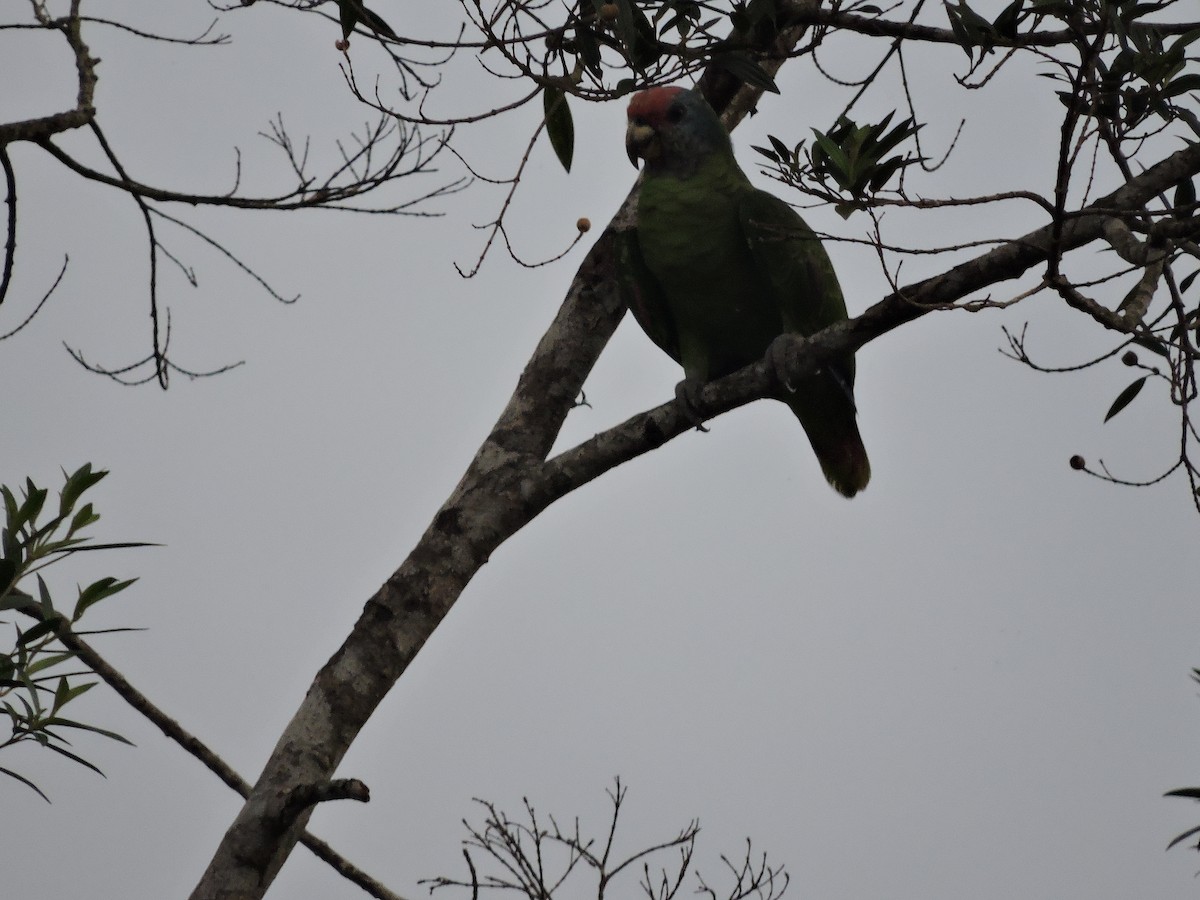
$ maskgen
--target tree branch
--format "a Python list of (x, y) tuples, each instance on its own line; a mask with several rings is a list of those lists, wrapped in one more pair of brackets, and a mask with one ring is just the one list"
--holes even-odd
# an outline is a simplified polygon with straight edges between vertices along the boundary
[[(330, 779), (356, 735), (492, 552), (554, 501), (612, 467), (661, 445), (687, 428), (674, 404), (664, 404), (549, 462), (544, 461), (587, 376), (625, 311), (614, 282), (616, 242), (637, 216), (632, 194), (582, 263), (559, 312), (532, 355), (509, 402), (464, 475), (403, 564), (369, 600), (354, 629), (316, 677), (298, 711), (281, 736), (252, 794), (224, 837), (192, 896), (194, 900), (258, 898), (264, 894), (295, 843), (307, 816), (306, 812), (282, 835), (271, 828), (280, 818), (280, 805), (298, 786), (323, 784)], [(1200, 170), (1200, 144), (1177, 152), (1091, 206), (931, 278), (893, 293), (859, 317), (807, 339), (789, 336), (793, 349), (787, 375), (797, 376), (929, 312), (946, 307), (995, 282), (1015, 278), (1060, 250), (1076, 248), (1101, 238), (1106, 216), (1138, 210), (1159, 192)], [(778, 391), (761, 362), (708, 387), (703, 396), (709, 411), (716, 414)], [(702, 84), (717, 109), (750, 110), (758, 94), (747, 87), (735, 99), (722, 98), (723, 79), (706, 74)], [(794, 45), (802, 31), (791, 28), (784, 37)]]
[(48, 139), (51, 135), (84, 126), (94, 118), (95, 110), (93, 103), (94, 92), (97, 81), (95, 67), (99, 60), (92, 58), (81, 34), (79, 9), (81, 0), (72, 0), (68, 15), (60, 20), (51, 20), (39, 11), (40, 27), (62, 31), (74, 54), (78, 85), (76, 104), (74, 109), (42, 117), (9, 123), (0, 123), (0, 146), (17, 141), (36, 141)]
[[(136, 688), (94, 648), (75, 633), (64, 620), (56, 630), (57, 639), (130, 706), (146, 718), (166, 736), (199, 761), (229, 787), (243, 797), (248, 796), (252, 786), (213, 750), (166, 713)], [(325, 841), (305, 831), (299, 841), (340, 874), (378, 900), (404, 900), (400, 896), (344, 858)], [(351, 798), (360, 799), (357, 789), (352, 787)]]
[[(617, 232), (631, 227), (636, 213), (635, 188), (581, 264), (561, 308), (529, 360), (508, 403), (461, 480), (402, 565), (369, 601), (349, 636), (316, 677), (298, 711), (284, 731), (245, 806), (230, 827), (191, 897), (196, 900), (262, 897), (290, 852), (308, 817), (303, 814), (284, 835), (271, 832), (282, 797), (299, 784), (317, 784), (328, 780), (365, 722), (409, 664), (491, 553), (553, 501), (537, 475), (585, 380), (626, 310), (613, 278)], [(716, 110), (730, 109), (729, 127), (750, 111), (762, 91), (707, 72), (703, 83)], [(766, 36), (765, 47), (785, 51), (801, 38), (802, 28)], [(784, 51), (764, 63), (773, 73), (787, 57)]]

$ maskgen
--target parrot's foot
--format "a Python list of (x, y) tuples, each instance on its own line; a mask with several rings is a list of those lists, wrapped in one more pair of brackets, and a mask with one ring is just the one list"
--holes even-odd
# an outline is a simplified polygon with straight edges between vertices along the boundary
[(792, 367), (792, 362), (796, 357), (802, 345), (797, 345), (795, 339), (797, 335), (786, 333), (775, 337), (769, 345), (766, 354), (766, 361), (776, 382), (782, 386), (788, 393), (795, 393), (796, 387), (789, 379), (786, 374)]
[(702, 406), (701, 397), (705, 382), (692, 378), (685, 378), (677, 384), (675, 390), (676, 400), (684, 416), (699, 431), (706, 432), (709, 430), (703, 425), (704, 417), (700, 411)]

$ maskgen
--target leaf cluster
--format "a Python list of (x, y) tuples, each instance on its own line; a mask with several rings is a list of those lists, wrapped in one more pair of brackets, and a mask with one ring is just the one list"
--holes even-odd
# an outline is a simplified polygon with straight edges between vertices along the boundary
[(875, 124), (860, 125), (845, 116), (840, 117), (832, 128), (825, 132), (812, 128), (814, 142), (807, 150), (803, 140), (790, 149), (778, 138), (769, 134), (770, 147), (757, 146), (753, 148), (771, 163), (777, 177), (791, 185), (842, 199), (835, 208), (844, 217), (869, 204), (875, 195), (886, 187), (907, 167), (923, 160), (915, 150), (889, 155), (904, 143), (913, 139), (921, 127), (910, 116), (888, 130), (894, 117), (894, 111)]
[[(30, 741), (99, 773), (99, 768), (72, 750), (63, 730), (87, 731), (126, 743), (130, 742), (117, 733), (64, 716), (62, 709), (96, 685), (86, 679), (89, 673), (72, 668), (78, 661), (61, 639), (64, 631), (69, 631), (92, 606), (127, 589), (136, 579), (101, 578), (78, 590), (70, 613), (57, 608), (41, 571), (77, 552), (142, 546), (146, 544), (131, 542), (98, 544), (82, 534), (100, 518), (91, 503), (80, 504), (83, 494), (108, 474), (86, 464), (65, 478), (56, 507), (47, 519), (49, 491), (27, 478), (20, 497), (7, 486), (0, 486), (5, 518), (0, 537), (0, 611), (19, 612), (35, 623), (26, 628), (14, 620), (12, 646), (0, 655), (0, 708), (7, 717), (11, 734), (0, 742), (0, 750)], [(41, 789), (27, 777), (2, 766), (0, 772), (23, 783), (45, 798)], [(30, 575), (36, 580), (36, 596), (18, 587)]]

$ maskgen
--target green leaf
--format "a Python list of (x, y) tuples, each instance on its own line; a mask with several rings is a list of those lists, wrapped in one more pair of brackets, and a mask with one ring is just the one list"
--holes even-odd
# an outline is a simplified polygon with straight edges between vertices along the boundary
[(26, 646), (32, 642), (54, 631), (57, 624), (57, 618), (40, 621), (36, 623), (22, 634), (18, 640), (18, 644)]
[(1200, 832), (1200, 825), (1179, 835), (1170, 842), (1167, 846), (1168, 850), (1192, 836)]
[(42, 510), (49, 491), (43, 488), (37, 488), (30, 478), (26, 478), (26, 499), (22, 513), (27, 522), (34, 522)]
[[(36, 661), (30, 662), (25, 668), (25, 673), (31, 676), (37, 673), (74, 658), (74, 654), (70, 652), (64, 652), (53, 654), (39, 654)], [(45, 680), (45, 676), (39, 680)]]
[(40, 574), (36, 576), (38, 587), (42, 615), (47, 618), (52, 617), (55, 613), (51, 596), (48, 587)]
[(384, 19), (377, 14), (363, 6), (359, 10), (361, 18), (374, 33), (388, 38), (394, 40), (398, 39), (397, 35)]
[(60, 676), (58, 684), (55, 690), (54, 699), (52, 706), (51, 713), (55, 711), (62, 705), (69, 700), (70, 685), (68, 679), (64, 676)]
[(104, 777), (104, 773), (95, 765), (82, 757), (55, 744), (48, 743), (44, 745), (49, 749), (72, 760)]
[(358, 21), (358, 10), (362, 6), (353, 2), (353, 0), (338, 0), (339, 18), (343, 35), (343, 39), (348, 40)]
[(0, 485), (0, 495), (2, 495), (5, 507), (6, 518), (9, 528), (13, 528), (12, 523), (15, 519), (18, 513), (18, 506), (14, 496), (9, 488), (4, 485)]
[(761, 65), (747, 54), (742, 52), (729, 52), (713, 57), (712, 63), (724, 69), (744, 83), (771, 93), (780, 93), (779, 89), (774, 80)]
[(87, 609), (104, 598), (111, 596), (123, 590), (135, 582), (136, 578), (123, 581), (110, 577), (105, 577), (81, 590), (72, 617), (72, 621), (77, 621)]
[(1173, 199), (1173, 205), (1176, 217), (1186, 219), (1192, 217), (1195, 212), (1192, 208), (1196, 202), (1197, 197), (1194, 184), (1191, 178), (1184, 178), (1176, 187)]
[(73, 533), (99, 520), (99, 515), (94, 512), (92, 504), (88, 503), (78, 510), (72, 518), (69, 528), (69, 533)]
[(4, 597), (6, 591), (14, 582), (17, 572), (18, 567), (16, 562), (6, 557), (0, 557), (0, 598)]
[(1200, 275), (1200, 270), (1196, 270), (1181, 281), (1179, 285), (1179, 290), (1181, 294), (1186, 292), (1193, 283), (1198, 275)]
[(1184, 93), (1200, 90), (1200, 74), (1196, 73), (1185, 74), (1171, 80), (1161, 93), (1161, 96), (1168, 98), (1178, 96)]
[(543, 91), (543, 99), (546, 127), (551, 145), (564, 170), (569, 173), (573, 159), (574, 139), (574, 128), (572, 116), (565, 93), (558, 87), (546, 87)]
[(71, 511), (81, 495), (105, 477), (109, 473), (103, 470), (93, 472), (90, 463), (86, 463), (75, 472), (68, 476), (65, 485), (60, 493), (59, 516), (64, 517)]
[(616, 31), (626, 50), (626, 57), (635, 70), (642, 71), (657, 61), (662, 53), (653, 27), (637, 3), (632, 0), (616, 0), (619, 9), (616, 24)]
[(780, 161), (785, 161), (791, 159), (791, 152), (783, 141), (772, 135), (767, 136)]
[(0, 598), (0, 611), (9, 610), (28, 610), (28, 607), (37, 606), (37, 601), (24, 591), (14, 588), (9, 592)]
[(575, 46), (584, 65), (592, 74), (598, 77), (602, 75), (601, 62), (601, 52), (596, 35), (587, 25), (580, 24), (576, 27), (575, 36)]
[[(823, 169), (833, 175), (836, 180), (844, 186), (848, 186), (850, 162), (846, 154), (840, 146), (830, 137), (812, 128), (817, 145), (813, 153), (813, 162), (815, 167)], [(825, 158), (822, 164), (818, 165), (817, 154), (818, 149)]]
[(1010, 40), (1015, 39), (1017, 35), (1017, 27), (1024, 0), (1015, 0), (1001, 13), (993, 23), (993, 27), (998, 34)]
[(1149, 375), (1137, 379), (1121, 391), (1109, 409), (1104, 419), (1105, 423), (1110, 420), (1128, 406), (1136, 397), (1142, 389)]
[(1134, 344), (1148, 350), (1164, 358), (1169, 358), (1169, 354), (1162, 341), (1139, 336), (1135, 336), (1130, 340)]
[(753, 144), (751, 148), (772, 162), (778, 164), (780, 161), (776, 151), (768, 148)]
[(8, 776), (24, 784), (33, 790), (47, 802), (50, 802), (48, 796), (34, 783), (27, 778), (7, 768), (0, 767), (0, 773)]
[(120, 734), (112, 731), (87, 724), (65, 719), (52, 718), (45, 723), (56, 727), (71, 728), (101, 735), (130, 746), (136, 746), (134, 743)]

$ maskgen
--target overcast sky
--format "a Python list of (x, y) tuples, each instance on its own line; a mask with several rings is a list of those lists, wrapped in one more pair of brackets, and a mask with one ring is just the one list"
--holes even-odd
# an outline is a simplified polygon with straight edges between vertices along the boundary
[[(371, 786), (372, 803), (322, 805), (310, 828), (402, 895), (418, 897), (417, 879), (461, 872), (460, 822), (480, 796), (516, 811), (523, 795), (548, 812), (602, 829), (613, 775), (630, 786), (622, 845), (631, 851), (700, 818), (699, 871), (713, 875), (747, 837), (793, 874), (791, 898), (1162, 898), (1194, 896), (1200, 859), (1164, 845), (1200, 819), (1200, 808), (1161, 793), (1200, 781), (1200, 701), (1187, 673), (1200, 663), (1200, 606), (1194, 601), (1196, 514), (1180, 479), (1139, 491), (1109, 486), (1067, 468), (1074, 452), (1134, 479), (1154, 475), (1175, 456), (1177, 422), (1166, 398), (1148, 393), (1110, 424), (1102, 416), (1131, 373), (1116, 363), (1074, 376), (1040, 376), (1001, 356), (1002, 328), (1030, 321), (1030, 347), (1049, 364), (1075, 363), (1108, 346), (1097, 328), (1042, 296), (1003, 313), (934, 313), (871, 344), (859, 354), (858, 409), (875, 476), (865, 493), (849, 503), (828, 488), (794, 419), (782, 405), (758, 402), (608, 474), (550, 509), (493, 556), (362, 734), (339, 771)], [(213, 251), (163, 224), (161, 237), (200, 274), (196, 290), (166, 266), (161, 292), (173, 315), (172, 358), (193, 369), (247, 361), (221, 378), (129, 389), (82, 370), (61, 347), (64, 340), (101, 365), (121, 366), (148, 352), (145, 236), (132, 200), (82, 183), (27, 146), (17, 146), (21, 233), (15, 286), (0, 314), (0, 333), (22, 320), (70, 254), (66, 280), (29, 329), (0, 345), (0, 482), (57, 485), (58, 471), (90, 461), (113, 472), (96, 492), (102, 539), (158, 541), (163, 548), (95, 555), (47, 576), (57, 596), (105, 574), (142, 580), (95, 611), (92, 627), (145, 627), (95, 643), (132, 681), (252, 780), (318, 669), (423, 530), (494, 421), (570, 281), (587, 242), (559, 263), (530, 271), (494, 252), (473, 281), (453, 269), (472, 264), (503, 192), (485, 184), (427, 207), (438, 219), (188, 212), (298, 303), (283, 307)], [(240, 145), (245, 185), (287, 185), (260, 131), (277, 112), (329, 162), (334, 138), (370, 116), (345, 92), (332, 23), (261, 4), (222, 19), (235, 44), (206, 50), (146, 44), (126, 34), (92, 29), (101, 121), (133, 177), (178, 190), (228, 191)], [(7, 835), (0, 852), (7, 894), (21, 898), (186, 896), (241, 802), (197, 763), (99, 687), (74, 712), (130, 737), (137, 748), (81, 738), (76, 748), (106, 771), (105, 780), (46, 752), (8, 751), (1, 763), (35, 779), (54, 802), (0, 780)], [(968, 115), (956, 154), (921, 190), (935, 196), (1049, 186), (1059, 106), (1042, 81), (1017, 68), (980, 93), (955, 86), (965, 55), (928, 50), (915, 71), (931, 155), (940, 155)], [(539, 146), (508, 223), (519, 252), (531, 260), (555, 254), (571, 240), (578, 216), (605, 223), (635, 177), (622, 149), (623, 104), (575, 109), (579, 143), (570, 176)], [(562, 447), (671, 397), (678, 368), (625, 321), (586, 386), (589, 406), (571, 413)], [(66, 109), (75, 98), (69, 57), (61, 42), (0, 32), (3, 121)], [(767, 131), (792, 142), (827, 124), (844, 98), (800, 63), (734, 139), (748, 171)], [(1030, 207), (1005, 212), (890, 218), (897, 242), (927, 245), (1023, 232), (1042, 223)], [(466, 156), (488, 176), (510, 175), (538, 111), (458, 134)], [(298, 847), (270, 894), (300, 900), (360, 895)], [(831, 244), (852, 314), (889, 292), (870, 248)], [(195, 34), (212, 15), (202, 2), (166, 17), (150, 2), (126, 0), (103, 11), (132, 24)], [(453, 69), (438, 113), (473, 112), (502, 93), (473, 61)], [(805, 214), (817, 229), (860, 238), (869, 224), (819, 207)], [(429, 33), (418, 9), (378, 7), (404, 33)], [(448, 157), (441, 172), (398, 189), (415, 196), (462, 173)], [(905, 282), (946, 267), (940, 259), (914, 258), (901, 271)], [(841, 78), (867, 71), (833, 47), (825, 59)], [(870, 95), (863, 118), (893, 109), (894, 93)], [(97, 159), (83, 134), (62, 143)]]

